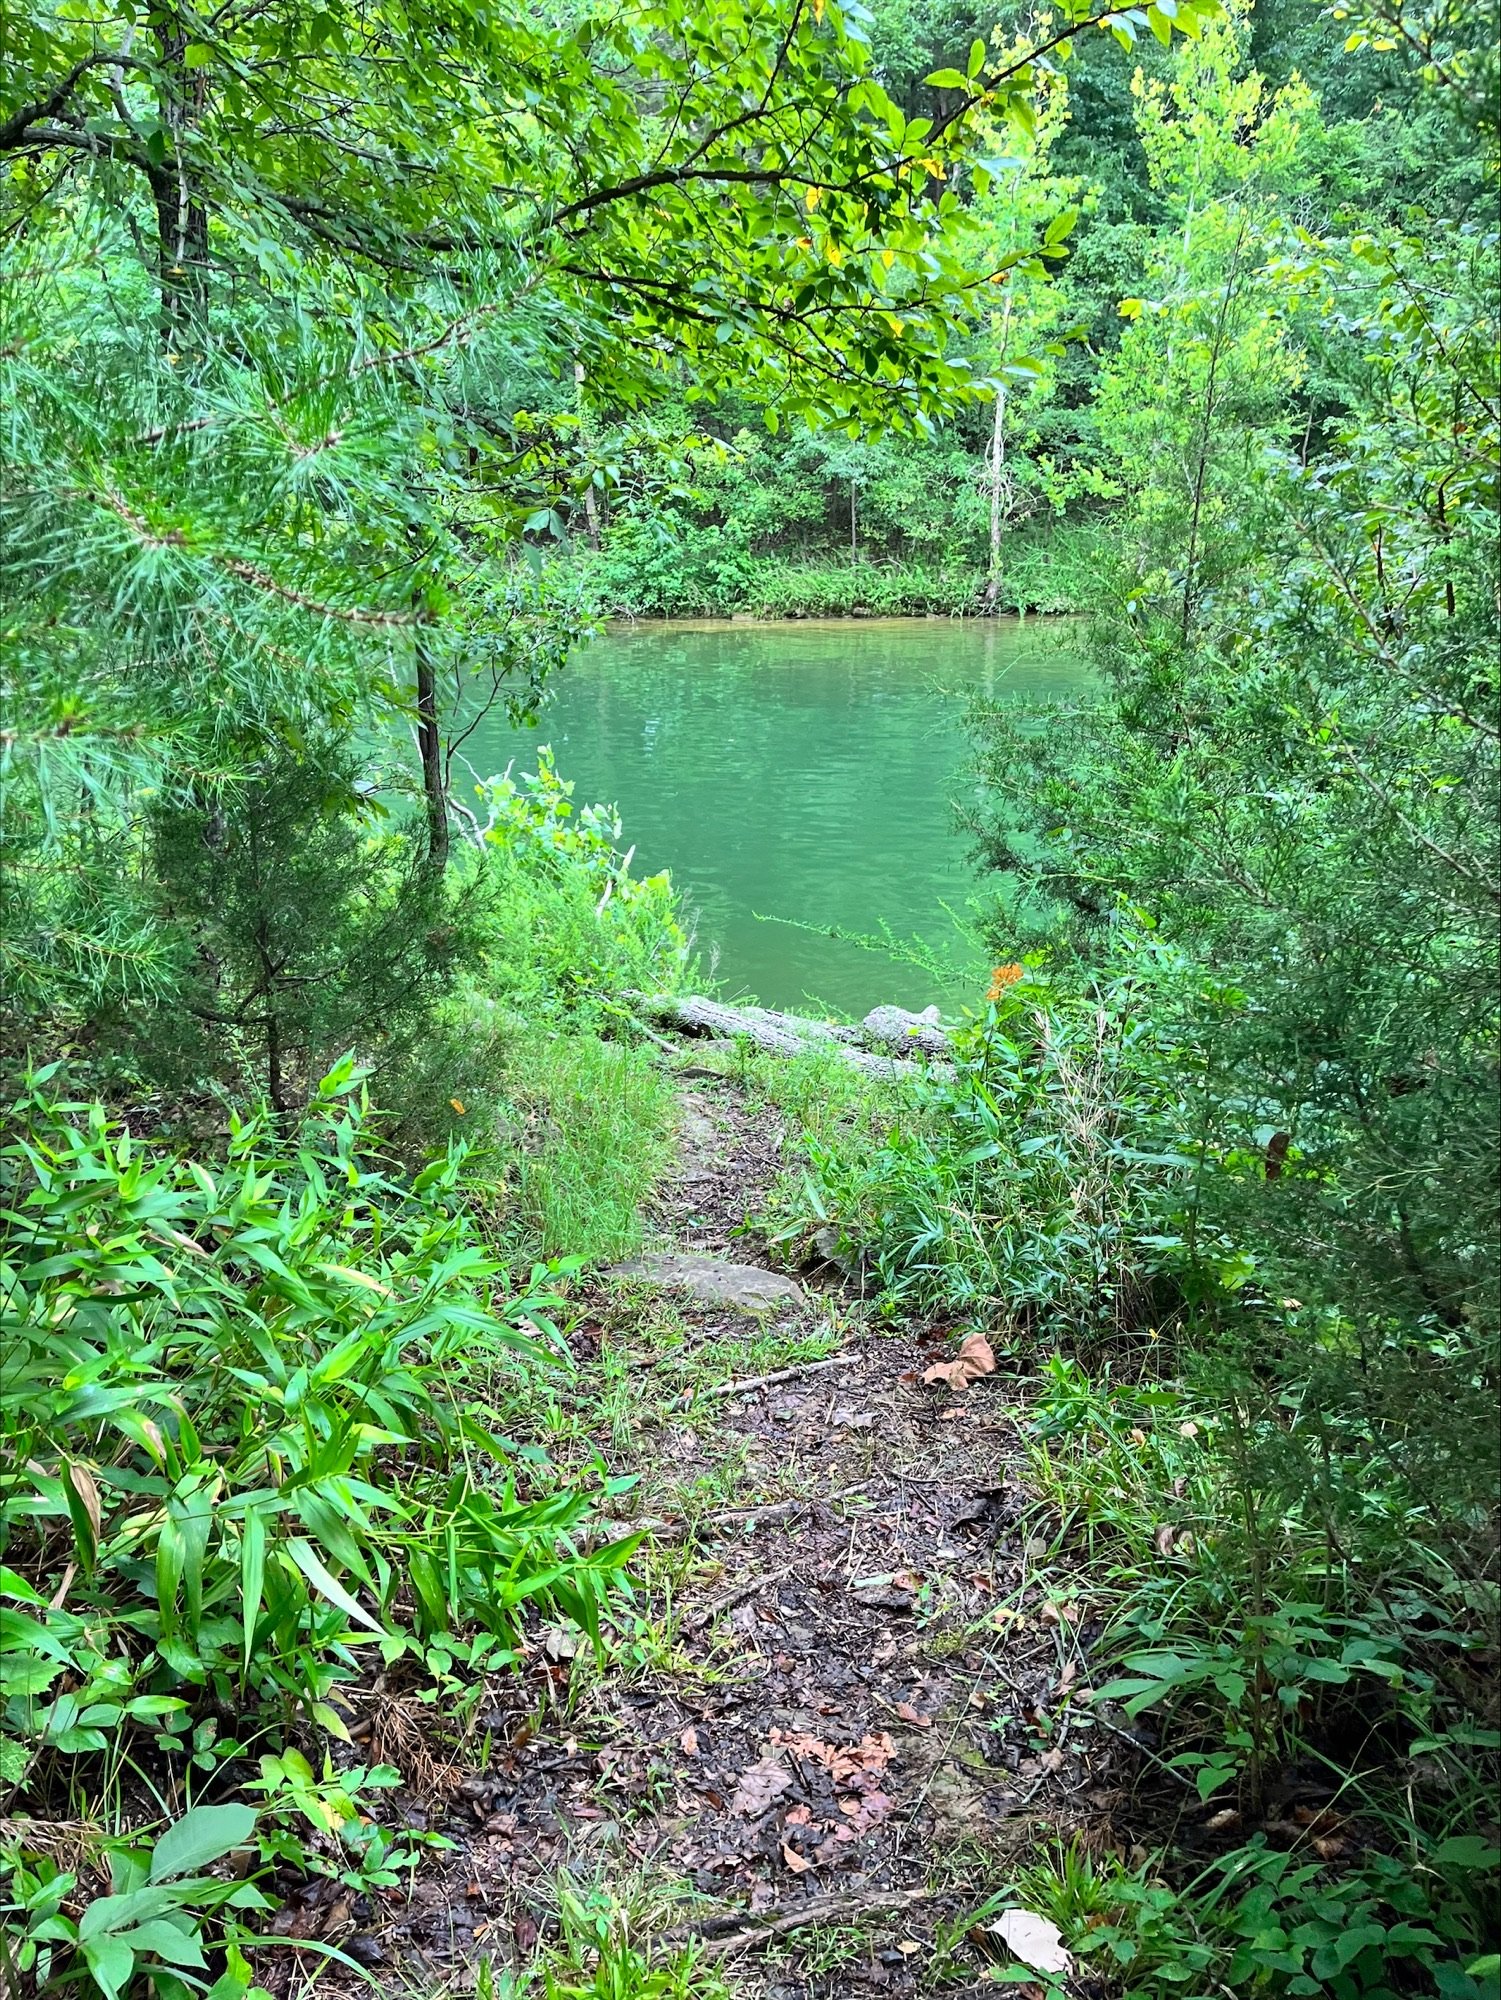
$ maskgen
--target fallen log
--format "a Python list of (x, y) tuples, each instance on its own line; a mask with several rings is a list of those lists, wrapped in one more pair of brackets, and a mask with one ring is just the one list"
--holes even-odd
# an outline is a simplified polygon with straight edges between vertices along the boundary
[[(907, 1047), (924, 1056), (948, 1045), (943, 1033), (928, 1016), (911, 1016), (896, 1008), (877, 1009), (864, 1026), (856, 1028), (753, 1006), (736, 1007), (701, 996), (649, 995), (635, 994), (628, 996), (640, 1015), (687, 1035), (706, 1036), (722, 1041), (748, 1040), (754, 1047), (776, 1055), (798, 1056), (824, 1048), (835, 1050), (841, 1060), (869, 1075), (890, 1079), (921, 1073), (928, 1065), (912, 1057), (875, 1053), (859, 1044), (873, 1038), (888, 1047)], [(869, 1023), (882, 1017), (875, 1030)]]

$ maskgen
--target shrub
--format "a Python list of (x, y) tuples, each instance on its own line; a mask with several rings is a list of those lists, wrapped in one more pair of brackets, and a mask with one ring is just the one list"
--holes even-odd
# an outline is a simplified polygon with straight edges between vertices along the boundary
[(953, 1076), (932, 1075), (909, 1110), (889, 1125), (884, 1137), (852, 1146), (844, 1135), (807, 1141), (808, 1168), (800, 1186), (783, 1195), (797, 1217), (838, 1229), (849, 1251), (865, 1257), (885, 1305), (1063, 1328), (1085, 1343), (1129, 1323), (1154, 1274), (1156, 1218), (1165, 1186), (1192, 1164), (1183, 1155), (1143, 1146), (1144, 1127), (1157, 1115), (1163, 1051), (1152, 1027), (1124, 1011), (1053, 995), (1038, 968), (1002, 967), (996, 993), (982, 1018), (956, 1034)]

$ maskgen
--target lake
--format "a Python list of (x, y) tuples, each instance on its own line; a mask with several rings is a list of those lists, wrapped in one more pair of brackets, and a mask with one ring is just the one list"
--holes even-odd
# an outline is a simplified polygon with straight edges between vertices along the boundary
[[(965, 701), (977, 692), (1021, 703), (1054, 701), (1084, 682), (1066, 621), (877, 619), (775, 622), (651, 621), (613, 627), (578, 652), (556, 684), (535, 731), (519, 731), (497, 716), (464, 745), (477, 772), (534, 769), (538, 744), (550, 744), (576, 801), (618, 805), (637, 874), (669, 869), (696, 934), (700, 955), (728, 997), (858, 1016), (881, 1002), (914, 1007), (972, 999), (981, 980), (981, 951), (966, 929), (966, 905), (980, 890), (953, 807), (966, 782)], [(885, 927), (899, 941), (919, 940), (918, 964), (873, 946)]]

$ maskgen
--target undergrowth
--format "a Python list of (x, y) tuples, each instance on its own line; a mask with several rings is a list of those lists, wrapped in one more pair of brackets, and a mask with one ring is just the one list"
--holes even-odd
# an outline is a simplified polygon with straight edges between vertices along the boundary
[(1263, 1155), (1206, 1128), (1201, 1065), (1142, 1000), (1150, 978), (1175, 976), (1149, 941), (1118, 982), (1080, 995), (1047, 978), (1039, 959), (997, 967), (983, 1013), (953, 1033), (954, 1064), (892, 1093), (846, 1076), (831, 1109), (807, 1104), (797, 1075), (767, 1086), (802, 1123), (804, 1161), (777, 1189), (772, 1230), (788, 1247), (828, 1242), (888, 1315), (926, 1313), (977, 1330), (1039, 1372), (1025, 1427), (1045, 1531), (1104, 1626), (1092, 1649), (1095, 1712), (1145, 1751), (1146, 1822), (1123, 1839), (1158, 1849), (1141, 1867), (1078, 1853), (1036, 1867), (1016, 1894), (1053, 1920), (1104, 1991), (1152, 2000), (1183, 1991), (1371, 1996), (1428, 1991), (1456, 2000), (1496, 1994), (1501, 1844), (1493, 1806), (1501, 1744), (1492, 1692), (1498, 1654), (1493, 1389), (1484, 1329), (1433, 1313), (1419, 1326), (1368, 1301), (1348, 1306), (1311, 1274), (1295, 1297), (1285, 1253), (1268, 1244)]
[[(583, 1543), (600, 1492), (554, 1483), (544, 1459), (502, 1440), (507, 1413), (567, 1361), (557, 1322), (566, 1267), (539, 1265), (519, 1284), (488, 1249), (472, 1208), (468, 1151), (453, 1142), (412, 1178), (383, 1156), (352, 1064), (325, 1076), (306, 1119), (284, 1137), (268, 1114), (232, 1118), (221, 1158), (185, 1160), (138, 1139), (96, 1105), (58, 1099), (59, 1075), (44, 1070), (12, 1109), (3, 1172), (3, 1552), (0, 1650), (5, 1676), (0, 1782), (25, 1814), (5, 1821), (6, 1950), (34, 1990), (85, 1983), (112, 1999), (143, 1976), (176, 2000), (212, 1984), (220, 2000), (250, 1985), (249, 1944), (273, 1869), (344, 1872), (378, 1883), (412, 1862), (410, 1844), (381, 1834), (361, 1796), (383, 1775), (325, 1762), (325, 1742), (347, 1743), (374, 1674), (418, 1690), (443, 1685), (457, 1708), (466, 1682), (506, 1666), (532, 1610), (571, 1620), (593, 1639), (633, 1542)], [(233, 1950), (217, 1984), (205, 1976), (205, 1949)]]

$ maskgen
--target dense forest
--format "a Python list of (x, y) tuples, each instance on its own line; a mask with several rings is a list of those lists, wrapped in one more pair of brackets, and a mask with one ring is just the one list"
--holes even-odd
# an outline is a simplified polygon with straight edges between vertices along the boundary
[[(1498, 14), (1486, 0), (1183, 0), (987, 9), (970, 0), (538, 0), (0, 3), (0, 888), (0, 1313), (0, 1980), (7, 1995), (226, 2000), (359, 1985), (565, 2000), (866, 1994), (1495, 1996), (1501, 1989), (1497, 1515), (1501, 508)], [(975, 700), (963, 813), (991, 979), (941, 1023), (905, 1016), (881, 1044), (850, 1024), (720, 1009), (671, 877), (634, 869), (631, 831), (542, 754), (532, 775), (474, 773), (465, 749), (491, 713), (533, 719), (607, 617), (1059, 613), (1076, 615), (1090, 676), (1047, 706)]]

